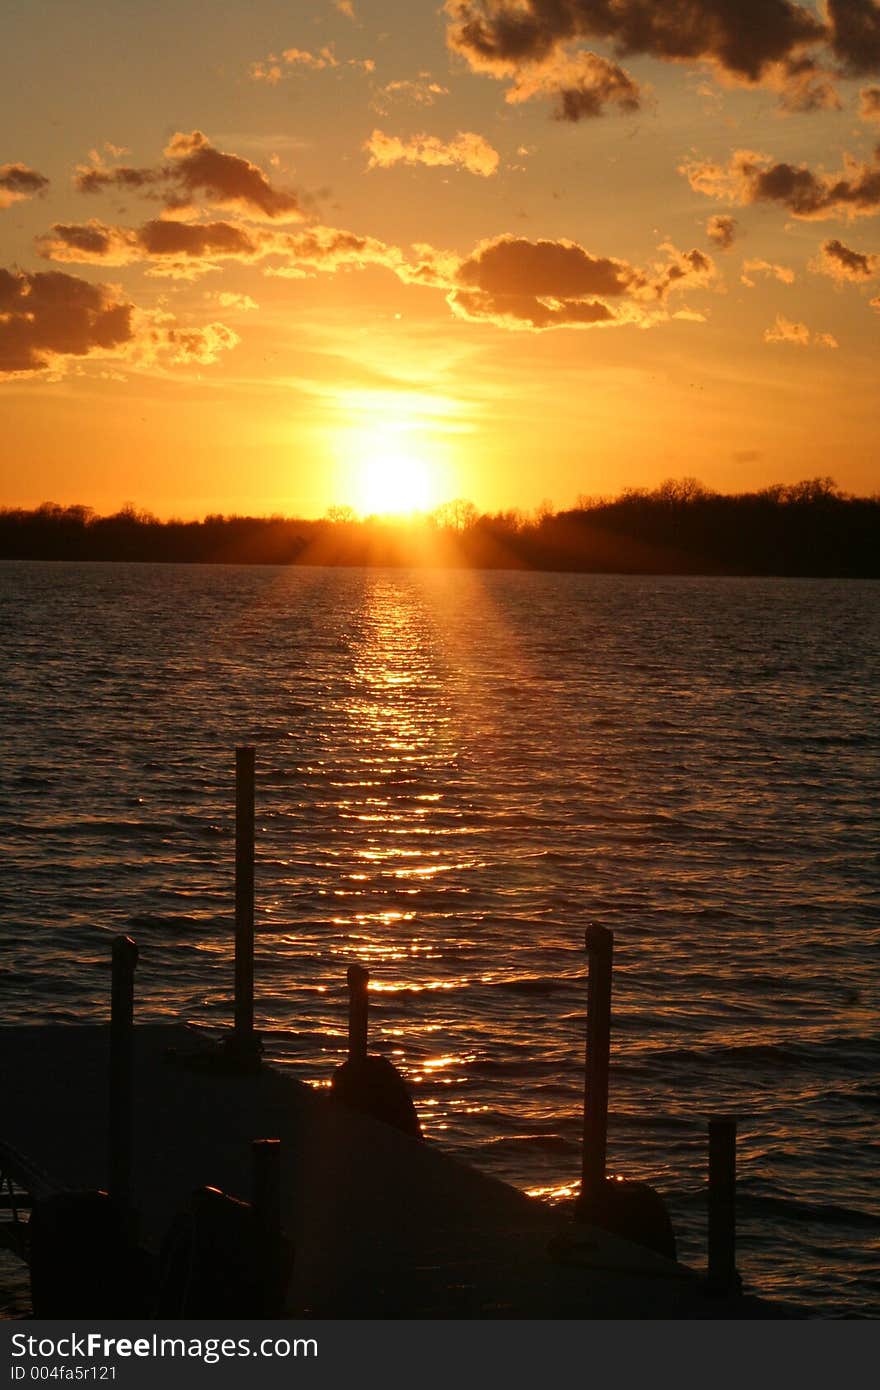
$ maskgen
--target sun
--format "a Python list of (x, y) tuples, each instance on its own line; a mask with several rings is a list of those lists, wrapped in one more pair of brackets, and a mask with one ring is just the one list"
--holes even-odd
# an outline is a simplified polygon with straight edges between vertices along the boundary
[(355, 503), (357, 510), (366, 515), (391, 515), (398, 516), (429, 510), (439, 502), (435, 470), (406, 429), (389, 427), (373, 430), (360, 441), (354, 485), (356, 493)]

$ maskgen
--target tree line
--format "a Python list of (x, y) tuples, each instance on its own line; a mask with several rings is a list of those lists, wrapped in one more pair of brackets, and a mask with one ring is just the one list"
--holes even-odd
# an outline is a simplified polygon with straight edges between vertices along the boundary
[(46, 503), (34, 509), (0, 509), (0, 559), (328, 565), (438, 565), (613, 573), (880, 577), (880, 495), (860, 497), (843, 493), (829, 477), (734, 494), (715, 492), (687, 478), (667, 481), (653, 490), (627, 489), (615, 498), (579, 497), (575, 507), (556, 511), (547, 503), (529, 515), (513, 510), (483, 514), (462, 498), (414, 518), (357, 517), (348, 507), (333, 507), (320, 519), (213, 514), (198, 520), (162, 520), (129, 504), (113, 515), (99, 516), (89, 507)]

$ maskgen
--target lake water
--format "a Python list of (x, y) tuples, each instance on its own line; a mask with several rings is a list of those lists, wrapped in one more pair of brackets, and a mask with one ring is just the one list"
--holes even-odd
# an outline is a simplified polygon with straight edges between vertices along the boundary
[(107, 1014), (109, 937), (127, 931), (139, 940), (138, 1015), (230, 1022), (234, 745), (258, 745), (258, 1019), (269, 1055), (320, 1085), (345, 1052), (345, 965), (358, 959), (372, 969), (372, 1040), (409, 1078), (426, 1133), (457, 1155), (529, 1190), (569, 1190), (578, 1176), (585, 989), (584, 926), (597, 921), (615, 930), (615, 997), (609, 1162), (613, 1171), (654, 1182), (670, 1201), (684, 1259), (703, 1261), (707, 1116), (739, 1116), (739, 1264), (748, 1287), (837, 1315), (880, 1311), (878, 887), (880, 585), (853, 581), (652, 578), (538, 574), (11, 563), (0, 565), (2, 937), (15, 962), (2, 983), (5, 1019), (73, 1023)]

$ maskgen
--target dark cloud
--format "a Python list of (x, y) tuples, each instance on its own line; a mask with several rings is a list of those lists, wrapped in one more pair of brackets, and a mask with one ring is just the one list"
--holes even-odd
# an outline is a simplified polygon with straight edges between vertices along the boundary
[(282, 263), (268, 274), (298, 276), (314, 271), (333, 271), (343, 266), (383, 265), (402, 275), (417, 268), (408, 265), (401, 250), (376, 239), (321, 225), (295, 234), (273, 228), (244, 226), (229, 221), (189, 222), (163, 218), (149, 221), (138, 228), (108, 225), (93, 219), (86, 223), (57, 223), (35, 243), (42, 257), (56, 262), (118, 266), (147, 262), (151, 273), (189, 280), (218, 268), (220, 262), (230, 260), (251, 263), (273, 257)]
[(850, 218), (875, 215), (880, 211), (880, 144), (869, 162), (862, 162), (848, 155), (844, 155), (844, 169), (838, 174), (817, 173), (805, 165), (796, 166), (785, 162), (773, 162), (769, 157), (749, 151), (736, 151), (726, 167), (706, 161), (693, 161), (681, 167), (695, 191), (730, 202), (745, 204), (766, 202), (779, 204), (796, 218), (818, 220), (839, 216)]
[(862, 75), (880, 73), (880, 4), (875, 0), (826, 0), (829, 23), (831, 31), (831, 45), (836, 56), (844, 62), (847, 71), (851, 74)]
[(165, 179), (166, 173), (163, 169), (137, 168), (126, 166), (109, 167), (102, 164), (95, 166), (78, 166), (74, 176), (74, 185), (79, 192), (90, 194), (100, 192), (107, 188), (116, 188), (126, 191), (138, 191), (155, 186)]
[(172, 313), (139, 309), (111, 286), (91, 283), (61, 271), (29, 273), (0, 268), (0, 379), (62, 368), (69, 359), (82, 361), (95, 357), (123, 358), (128, 365), (147, 366), (158, 364), (205, 364), (215, 361), (220, 351), (233, 347), (239, 340), (234, 332), (221, 323), (182, 328)]
[(840, 282), (864, 283), (880, 274), (880, 254), (853, 250), (838, 239), (828, 239), (821, 245), (818, 259), (812, 264), (811, 268)]
[(0, 268), (0, 375), (35, 372), (51, 366), (56, 358), (71, 357), (81, 358), (113, 351), (132, 340), (133, 305), (122, 300), (108, 287), (89, 283), (77, 277), (56, 271), (29, 274)]
[(212, 202), (252, 214), (257, 212), (268, 219), (299, 220), (302, 214), (296, 195), (275, 188), (260, 168), (242, 157), (217, 150), (199, 130), (189, 134), (177, 133), (165, 148), (165, 154), (171, 159), (174, 180), (187, 196), (201, 194)]
[(125, 229), (106, 225), (95, 218), (86, 223), (54, 223), (50, 231), (35, 239), (36, 249), (44, 258), (66, 263), (124, 265), (138, 259), (136, 234)]
[(170, 219), (157, 219), (146, 223), (139, 229), (138, 240), (147, 256), (193, 257), (203, 259), (215, 257), (252, 258), (259, 253), (259, 241), (243, 228), (230, 222), (190, 223)]
[(459, 264), (448, 299), (454, 310), (465, 318), (488, 320), (505, 327), (543, 328), (618, 323), (650, 323), (668, 315), (657, 307), (673, 288), (688, 283), (706, 285), (715, 273), (711, 260), (697, 249), (683, 254), (668, 246), (662, 248), (669, 259), (649, 273), (616, 258), (595, 256), (578, 244), (570, 241), (530, 240), (507, 235), (483, 243)]
[(212, 269), (215, 261), (223, 259), (254, 260), (270, 252), (278, 243), (275, 233), (248, 229), (226, 220), (206, 223), (185, 222), (172, 219), (154, 219), (135, 229), (111, 225), (92, 219), (86, 223), (57, 223), (36, 242), (38, 252), (47, 259), (61, 262), (120, 266), (146, 260), (176, 262), (204, 262), (203, 270)]
[(729, 250), (736, 240), (738, 225), (735, 218), (729, 215), (717, 214), (709, 218), (706, 225), (706, 232), (709, 239), (722, 250)]
[(859, 115), (861, 120), (867, 122), (880, 121), (880, 86), (862, 88), (860, 92)]
[(538, 98), (553, 98), (553, 116), (560, 121), (577, 122), (583, 119), (601, 117), (612, 107), (623, 113), (635, 112), (642, 106), (642, 91), (635, 79), (620, 65), (591, 52), (580, 52), (571, 56), (562, 55), (549, 61), (520, 68), (504, 99), (512, 105)]
[[(93, 261), (109, 260), (112, 255), (114, 240), (111, 229), (91, 220), (88, 224), (67, 224), (57, 223), (53, 225), (51, 237), (48, 235), (38, 239), (38, 246), (47, 248), (43, 252), (48, 258)], [(49, 248), (55, 246), (60, 251), (63, 247), (75, 254), (68, 257), (60, 255), (52, 257)]]
[(463, 55), (473, 68), (507, 75), (527, 64), (543, 62), (566, 46), (585, 40), (601, 39), (611, 42), (619, 55), (644, 54), (671, 61), (712, 61), (724, 72), (740, 80), (757, 83), (769, 68), (797, 54), (805, 46), (822, 42), (828, 30), (812, 10), (791, 0), (644, 0), (447, 0), (448, 40), (452, 48)]
[[(699, 249), (683, 252), (668, 244), (659, 247), (663, 258), (646, 270), (616, 258), (595, 255), (572, 241), (530, 240), (508, 235), (481, 243), (466, 258), (422, 244), (405, 249), (340, 229), (318, 226), (297, 233), (262, 227), (242, 229), (233, 223), (194, 223), (157, 219), (136, 230), (99, 223), (57, 224), (37, 244), (42, 255), (56, 260), (112, 265), (148, 262), (149, 272), (188, 278), (216, 269), (218, 260), (272, 260), (263, 273), (271, 276), (296, 279), (308, 274), (374, 266), (384, 267), (406, 284), (442, 290), (455, 313), (470, 319), (491, 320), (506, 327), (539, 328), (635, 323), (645, 326), (670, 318), (667, 300), (678, 288), (707, 288), (716, 276), (712, 259)], [(682, 308), (679, 317), (703, 317)]]
[(44, 192), (49, 187), (49, 179), (38, 172), (22, 163), (7, 163), (0, 166), (0, 208), (5, 208), (18, 201), (24, 200)]
[(597, 295), (615, 297), (625, 294), (637, 273), (625, 262), (605, 257), (594, 257), (575, 242), (541, 240), (534, 242), (510, 236), (483, 243), (459, 268), (458, 279), (461, 284), (488, 292), (569, 298)]
[(169, 163), (153, 168), (138, 168), (130, 166), (81, 166), (75, 173), (74, 184), (81, 193), (96, 193), (108, 188), (151, 193), (162, 198), (169, 209), (189, 208), (198, 197), (211, 204), (235, 210), (247, 216), (280, 221), (300, 221), (303, 215), (299, 200), (294, 193), (276, 188), (257, 165), (240, 156), (224, 152), (214, 147), (202, 132), (197, 130), (189, 133), (177, 132), (163, 151)]

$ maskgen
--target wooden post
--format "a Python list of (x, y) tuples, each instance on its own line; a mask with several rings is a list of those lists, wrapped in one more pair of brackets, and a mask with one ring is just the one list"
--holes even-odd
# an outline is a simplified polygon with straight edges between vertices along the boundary
[(364, 966), (353, 965), (348, 968), (347, 977), (349, 996), (349, 1062), (366, 1061), (368, 1051), (368, 994), (369, 972)]
[(252, 1185), (254, 1214), (257, 1225), (260, 1271), (263, 1284), (263, 1317), (280, 1317), (283, 1291), (281, 1286), (282, 1272), (281, 1175), (281, 1143), (278, 1138), (253, 1140), (252, 1149)]
[(254, 854), (255, 750), (253, 746), (236, 747), (235, 931), (235, 983), (234, 1032), (236, 1048), (245, 1055), (254, 1049)]
[(112, 970), (109, 1078), (108, 1183), (110, 1197), (120, 1208), (129, 1209), (131, 1201), (131, 1181), (133, 1142), (133, 1000), (134, 976), (138, 958), (138, 947), (132, 938), (122, 936), (114, 939), (112, 946)]
[(708, 1283), (710, 1291), (723, 1295), (738, 1291), (740, 1284), (735, 1262), (736, 1144), (737, 1122), (731, 1118), (714, 1118), (709, 1120), (708, 1247)]
[(598, 1201), (604, 1188), (606, 1172), (608, 1097), (613, 940), (613, 932), (595, 924), (587, 929), (585, 939), (589, 965), (587, 1014), (582, 1163), (581, 1203), (587, 1206)]

